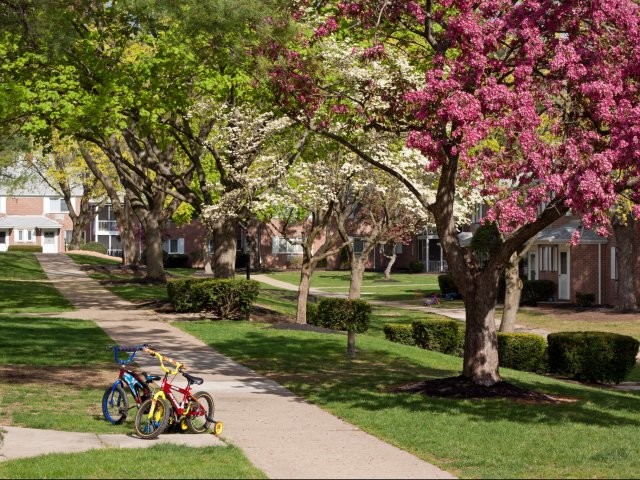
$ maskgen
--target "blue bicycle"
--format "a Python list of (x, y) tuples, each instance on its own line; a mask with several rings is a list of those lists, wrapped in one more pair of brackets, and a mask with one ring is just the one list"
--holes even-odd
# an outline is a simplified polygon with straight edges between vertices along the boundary
[(106, 420), (113, 424), (121, 424), (127, 417), (130, 408), (127, 391), (133, 398), (135, 403), (135, 407), (139, 408), (142, 403), (147, 399), (152, 397), (152, 390), (151, 386), (152, 382), (160, 380), (162, 377), (158, 375), (151, 375), (145, 372), (138, 373), (126, 367), (134, 361), (137, 352), (150, 346), (144, 343), (144, 345), (130, 346), (111, 345), (106, 348), (113, 349), (115, 362), (120, 365), (120, 370), (118, 379), (109, 387), (105, 390), (102, 401), (102, 408), (103, 414)]

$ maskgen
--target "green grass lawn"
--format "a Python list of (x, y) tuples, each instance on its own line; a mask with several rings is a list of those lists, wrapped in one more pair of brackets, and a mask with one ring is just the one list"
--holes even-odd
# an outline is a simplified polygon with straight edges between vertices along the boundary
[(462, 477), (507, 478), (636, 478), (640, 467), (640, 445), (636, 440), (640, 424), (640, 395), (607, 389), (598, 389), (537, 375), (503, 369), (502, 374), (506, 380), (521, 386), (570, 398), (576, 401), (553, 405), (537, 405), (500, 399), (464, 400), (431, 398), (418, 394), (387, 393), (386, 387), (414, 381), (459, 375), (462, 359), (394, 343), (369, 335), (357, 335), (358, 356), (354, 362), (345, 357), (346, 336), (341, 334), (324, 334), (273, 328), (269, 325), (256, 323), (195, 321), (175, 324), (228, 356), (282, 384), (297, 394), (370, 433)]
[(0, 252), (0, 279), (25, 280), (41, 280), (47, 278), (38, 261), (35, 254), (26, 252)]
[(71, 454), (52, 454), (29, 459), (22, 459), (0, 462), (0, 478), (32, 479), (39, 478), (123, 478), (146, 479), (167, 476), (171, 478), (240, 478), (257, 479), (268, 478), (248, 462), (241, 450), (233, 446), (219, 447), (194, 448), (178, 445), (159, 444), (146, 449), (103, 449)]
[[(389, 301), (400, 300), (413, 300), (417, 303), (425, 296), (433, 292), (439, 292), (438, 274), (416, 274), (394, 273), (389, 281), (384, 281), (384, 274), (380, 272), (365, 272), (363, 279), (362, 298), (366, 300), (385, 300)], [(327, 292), (342, 293), (348, 293), (350, 280), (350, 271), (329, 271), (319, 270), (312, 275), (311, 286)], [(269, 277), (295, 285), (299, 284), (300, 276), (299, 272), (286, 271), (267, 273)]]
[(0, 280), (0, 290), (2, 294), (0, 297), (0, 313), (36, 313), (59, 312), (69, 311), (75, 309), (71, 303), (63, 297), (55, 287), (51, 283), (32, 281), (8, 280)]

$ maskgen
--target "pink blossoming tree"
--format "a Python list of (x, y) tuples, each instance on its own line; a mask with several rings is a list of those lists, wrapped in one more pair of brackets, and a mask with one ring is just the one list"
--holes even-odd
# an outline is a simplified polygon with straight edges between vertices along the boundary
[[(467, 321), (463, 375), (476, 384), (492, 385), (500, 380), (494, 315), (499, 277), (513, 253), (520, 252), (528, 240), (570, 210), (582, 216), (584, 226), (604, 233), (609, 224), (610, 210), (624, 188), (638, 206), (640, 195), (636, 182), (640, 175), (640, 110), (638, 84), (640, 77), (640, 12), (633, 0), (440, 0), (347, 0), (297, 3), (293, 16), (301, 27), (298, 36), (288, 44), (273, 44), (266, 50), (272, 61), (271, 79), (280, 104), (294, 119), (350, 148), (369, 162), (402, 180), (435, 220), (451, 273), (464, 298)], [(372, 129), (405, 133), (408, 146), (419, 149), (429, 160), (426, 170), (437, 175), (436, 200), (428, 199), (392, 165), (379, 163), (358, 143), (361, 133)], [(499, 226), (501, 242), (488, 261), (479, 261), (470, 249), (460, 245), (453, 212), (455, 197), (461, 188), (478, 189), (491, 207), (488, 218)], [(337, 64), (330, 47), (340, 41), (349, 51), (356, 73)]]

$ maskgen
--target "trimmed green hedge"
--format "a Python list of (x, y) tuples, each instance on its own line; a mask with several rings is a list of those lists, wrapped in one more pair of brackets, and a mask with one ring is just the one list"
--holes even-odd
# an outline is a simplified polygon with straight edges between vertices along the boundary
[(187, 279), (173, 280), (167, 283), (167, 289), (169, 300), (177, 312), (212, 312), (216, 317), (231, 319), (244, 318), (251, 308), (259, 292), (259, 282), (254, 280), (238, 279), (209, 279), (205, 278), (197, 279), (191, 278)]
[(367, 331), (369, 327), (371, 313), (372, 309), (370, 304), (362, 300), (355, 300), (340, 298), (329, 298), (321, 298), (313, 308), (313, 313), (307, 317), (315, 325), (335, 330), (346, 331), (351, 331), (357, 333), (362, 333)]
[(459, 291), (453, 280), (452, 274), (441, 274), (437, 277), (440, 290), (442, 295), (451, 294), (456, 293), (454, 294), (459, 294)]
[(632, 337), (608, 332), (560, 332), (549, 334), (547, 338), (548, 344), (549, 368), (550, 372), (570, 376), (579, 380), (584, 380), (590, 382), (611, 382), (618, 383), (625, 379), (635, 364), (640, 342)]
[(80, 250), (89, 251), (105, 254), (107, 254), (107, 247), (101, 243), (97, 242), (86, 242), (88, 243), (81, 244), (79, 247)]
[(41, 253), (42, 251), (42, 246), (40, 245), (9, 245), (7, 249), (8, 251), (17, 252), (22, 252)]
[(408, 345), (417, 345), (413, 333), (413, 326), (409, 324), (388, 323), (383, 326), (383, 330), (386, 339), (394, 342), (403, 344)]
[(464, 344), (464, 328), (457, 320), (444, 320), (427, 319), (412, 322), (413, 333), (416, 345), (422, 348), (455, 355), (462, 356)]
[(536, 334), (522, 333), (509, 333), (497, 332), (498, 345), (499, 363), (501, 367), (509, 368), (517, 370), (544, 373), (547, 369), (547, 346), (545, 338)]

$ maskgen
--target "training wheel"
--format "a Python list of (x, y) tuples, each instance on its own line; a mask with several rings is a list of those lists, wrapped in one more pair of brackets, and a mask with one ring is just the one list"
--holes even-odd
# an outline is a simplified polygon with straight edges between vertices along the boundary
[(221, 422), (215, 422), (213, 430), (213, 434), (215, 435), (219, 435), (222, 433), (223, 429), (223, 423)]

